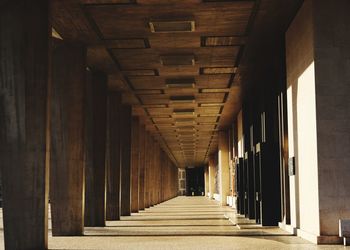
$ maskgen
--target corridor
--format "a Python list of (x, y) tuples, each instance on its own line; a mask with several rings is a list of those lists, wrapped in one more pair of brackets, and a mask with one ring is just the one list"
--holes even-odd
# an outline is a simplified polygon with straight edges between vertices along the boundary
[(350, 0), (35, 0), (0, 0), (0, 250), (127, 249), (344, 249), (340, 245), (350, 244), (350, 97), (350, 31)]
[[(120, 249), (209, 249), (345, 249), (340, 246), (317, 246), (295, 236), (290, 235), (277, 227), (261, 227), (252, 221), (236, 215), (231, 207), (221, 207), (217, 202), (204, 197), (190, 197), (180, 196), (130, 216), (123, 216), (120, 221), (108, 221), (105, 227), (85, 227), (85, 236), (79, 237), (51, 237), (51, 226), (49, 226), (49, 249), (71, 250), (85, 249), (85, 250)], [(1, 234), (1, 249), (3, 249), (3, 235)]]

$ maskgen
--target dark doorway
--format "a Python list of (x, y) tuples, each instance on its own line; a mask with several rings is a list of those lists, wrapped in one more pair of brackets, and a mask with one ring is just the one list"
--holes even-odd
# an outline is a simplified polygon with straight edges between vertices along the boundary
[(194, 168), (186, 168), (186, 195), (189, 196), (203, 196), (204, 194), (204, 168), (202, 167), (198, 167)]

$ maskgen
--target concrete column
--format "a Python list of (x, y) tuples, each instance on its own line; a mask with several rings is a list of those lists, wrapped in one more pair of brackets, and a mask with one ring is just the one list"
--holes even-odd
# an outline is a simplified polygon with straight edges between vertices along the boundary
[(345, 31), (350, 30), (350, 17), (348, 13), (350, 2), (345, 0), (336, 1), (326, 0), (322, 1), (306, 0), (286, 33), (287, 84), (289, 148), (289, 157), (295, 157), (296, 174), (290, 177), (291, 195), (291, 216), (292, 226), (298, 228), (299, 235), (315, 243), (341, 243), (338, 234), (338, 219), (350, 218), (350, 186), (349, 182), (350, 176), (349, 166), (350, 154), (350, 131), (349, 127), (350, 117), (350, 108), (349, 95), (350, 89), (349, 72), (350, 33)]
[(335, 2), (330, 0), (322, 1), (314, 1), (314, 25), (315, 33), (314, 42), (315, 54), (316, 106), (318, 162), (318, 183), (320, 226), (320, 236), (318, 243), (326, 242), (330, 243), (337, 238), (339, 229), (338, 223), (339, 219), (350, 219), (350, 173), (349, 169), (350, 155), (350, 103), (349, 99), (350, 87), (350, 36), (349, 32), (350, 26), (350, 18), (348, 11), (350, 8), (350, 1), (344, 0)]
[(130, 105), (122, 105), (121, 110), (121, 169), (121, 216), (129, 216), (131, 213), (131, 191), (130, 186), (131, 178), (130, 173), (131, 175), (131, 131), (132, 109)]
[(140, 154), (140, 127), (139, 118), (137, 117), (133, 117), (132, 120), (131, 146), (131, 212), (136, 213), (139, 211), (139, 176)]
[(144, 197), (144, 202), (145, 208), (149, 208), (150, 206), (150, 168), (151, 150), (150, 136), (147, 132), (145, 140), (145, 148), (147, 149), (147, 153), (145, 153), (145, 175), (144, 186), (145, 190)]
[(209, 165), (208, 169), (209, 175), (209, 197), (210, 199), (214, 199), (215, 187), (215, 181), (216, 169), (215, 160), (213, 156), (209, 156)]
[(49, 68), (49, 31), (51, 27), (49, 19), (49, 0), (40, 0), (38, 1), (9, 1), (0, 7), (0, 101), (0, 162), (2, 181), (4, 236), (6, 249), (47, 249), (47, 243), (48, 165), (49, 155), (45, 152), (49, 148), (47, 118), (47, 113)]
[(220, 197), (221, 205), (226, 205), (227, 203), (227, 196), (229, 196), (230, 195), (229, 182), (230, 175), (229, 170), (229, 147), (228, 142), (229, 138), (228, 133), (227, 131), (219, 131), (218, 146), (218, 164), (219, 186), (219, 193)]
[(89, 71), (88, 73), (86, 107), (86, 122), (85, 137), (86, 141), (85, 162), (85, 226), (105, 226), (106, 212), (105, 202), (106, 192), (106, 169), (105, 165), (106, 147), (106, 119), (107, 97), (107, 78), (102, 72)]
[(204, 195), (207, 196), (209, 192), (209, 166), (205, 166), (204, 169), (204, 178), (205, 182)]
[(70, 44), (61, 44), (53, 51), (53, 80), (51, 113), (52, 111), (51, 124), (52, 129), (51, 138), (52, 142), (51, 147), (50, 193), (52, 220), (52, 231), (53, 235), (82, 235), (84, 224), (84, 124), (85, 120), (84, 109), (86, 90), (86, 50), (83, 46)]
[(159, 203), (159, 168), (160, 160), (159, 162), (160, 152), (160, 148), (158, 144), (154, 141), (154, 148), (155, 152), (154, 155), (153, 174), (153, 205), (155, 205)]
[(155, 192), (156, 184), (155, 168), (156, 160), (156, 146), (154, 141), (151, 137), (151, 156), (150, 173), (150, 205), (152, 206), (156, 204), (155, 200), (156, 194), (155, 196), (156, 190)]
[(115, 91), (110, 91), (108, 95), (108, 115), (107, 156), (107, 184), (106, 207), (106, 220), (120, 220), (120, 189), (120, 178), (121, 166), (120, 162), (121, 156), (120, 132), (121, 128), (121, 119), (120, 115), (121, 111), (121, 94)]
[(139, 175), (139, 210), (144, 210), (145, 206), (145, 201), (144, 203), (145, 197), (145, 159), (146, 151), (145, 144), (146, 134), (145, 127), (144, 125), (140, 125), (140, 138), (139, 142), (140, 146), (140, 156)]
[(172, 172), (171, 177), (172, 175), (172, 187), (171, 198), (178, 196), (179, 192), (179, 181), (178, 183), (179, 178), (179, 174), (178, 167), (172, 163), (171, 162), (172, 168)]
[(160, 169), (160, 202), (163, 202), (166, 198), (168, 190), (168, 187), (167, 182), (169, 182), (169, 180), (167, 178), (167, 174), (170, 170), (168, 167), (168, 158), (166, 154), (162, 151), (161, 150), (160, 160), (161, 164)]
[(168, 185), (166, 184), (167, 178), (167, 174), (165, 173), (169, 172), (170, 169), (168, 169), (168, 162), (167, 155), (164, 153), (166, 152), (161, 151), (161, 155), (160, 162), (162, 163), (160, 167), (160, 202), (162, 202), (164, 201), (168, 191)]
[(162, 164), (163, 164), (161, 161), (161, 149), (158, 143), (156, 142), (156, 155), (155, 161), (156, 159), (155, 166), (155, 179), (156, 177), (155, 186), (155, 203), (158, 204), (161, 202), (160, 194), (161, 176), (161, 171), (160, 169)]
[(154, 143), (152, 137), (150, 137), (150, 142), (149, 146), (150, 154), (149, 168), (148, 175), (149, 183), (148, 181), (149, 195), (149, 205), (152, 206), (155, 204), (153, 203), (154, 197), (154, 153), (155, 155), (154, 147)]

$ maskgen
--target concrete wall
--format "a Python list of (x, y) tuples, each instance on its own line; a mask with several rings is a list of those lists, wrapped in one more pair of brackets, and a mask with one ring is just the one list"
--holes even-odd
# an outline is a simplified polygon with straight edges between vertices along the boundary
[(348, 95), (350, 90), (350, 19), (348, 13), (350, 2), (346, 0), (333, 1), (329, 0), (320, 1), (314, 0), (306, 0), (287, 32), (286, 39), (287, 81), (289, 149), (289, 157), (295, 156), (297, 169), (295, 176), (290, 177), (291, 197), (291, 225), (299, 229), (300, 235), (316, 243), (337, 242), (338, 226), (338, 220), (342, 218), (350, 218), (350, 173), (348, 165), (350, 161), (350, 103)]

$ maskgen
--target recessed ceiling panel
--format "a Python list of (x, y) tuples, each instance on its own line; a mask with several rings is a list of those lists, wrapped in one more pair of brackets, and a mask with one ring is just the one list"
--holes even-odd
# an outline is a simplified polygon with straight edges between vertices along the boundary
[(224, 105), (224, 103), (204, 103), (200, 104), (200, 107), (220, 107)]
[(220, 89), (216, 88), (213, 88), (209, 89), (203, 89), (202, 88), (201, 93), (227, 93), (231, 90), (228, 88), (222, 88)]
[(235, 67), (203, 67), (205, 68), (201, 68), (201, 71), (200, 69), (201, 74), (231, 74), (236, 73), (237, 68)]
[(168, 88), (163, 90), (165, 95), (166, 94), (167, 94), (171, 96), (193, 96), (199, 93), (199, 90), (195, 88)]
[(156, 116), (161, 114), (164, 115), (170, 115), (168, 116), (172, 115), (173, 109), (171, 108), (147, 108), (148, 113), (152, 116)]
[(166, 87), (169, 88), (194, 88), (195, 84), (195, 79), (193, 78), (167, 78), (166, 81)]
[(160, 61), (163, 66), (184, 66), (195, 65), (195, 58), (193, 54), (182, 54), (184, 55), (178, 54), (171, 54), (167, 55), (163, 55), (160, 57)]
[(149, 26), (152, 33), (165, 33), (184, 32), (191, 32), (195, 31), (195, 21), (192, 19), (185, 19), (183, 20), (154, 20), (149, 22)]
[(227, 74), (221, 74), (217, 75), (200, 75), (196, 77), (196, 87), (201, 88), (226, 88), (229, 84), (231, 77), (231, 75)]
[(202, 42), (203, 46), (207, 47), (226, 46), (239, 46), (245, 43), (245, 37), (229, 36), (212, 36), (210, 37), (202, 37)]
[(197, 109), (196, 107), (196, 112), (200, 114), (200, 115), (209, 114), (215, 114), (215, 115), (219, 113), (221, 108), (222, 107), (198, 107)]
[(177, 116), (188, 115), (195, 115), (195, 110), (193, 109), (174, 109), (173, 111), (173, 115)]
[(149, 94), (151, 95), (139, 95), (140, 98), (143, 104), (168, 104), (169, 102), (169, 96), (165, 95), (153, 95)]
[(159, 124), (167, 124), (172, 125), (173, 123), (173, 119), (171, 118), (154, 118), (152, 119), (154, 123)]
[(187, 66), (177, 66), (163, 67), (159, 68), (159, 74), (160, 76), (171, 77), (186, 76), (191, 76), (198, 75), (199, 73), (199, 68), (198, 66), (194, 66), (191, 65)]
[(195, 120), (199, 123), (211, 122), (214, 123), (217, 121), (217, 117), (216, 116), (204, 117), (201, 116), (199, 117)]
[(195, 101), (195, 97), (193, 95), (187, 96), (180, 95), (178, 96), (170, 96), (170, 103), (194, 103)]
[(198, 48), (201, 46), (200, 39), (197, 34), (183, 33), (175, 33), (171, 34), (156, 34), (149, 37), (149, 43), (151, 48)]
[(224, 101), (225, 93), (201, 93), (196, 95), (196, 101), (199, 103), (222, 103)]
[[(195, 32), (219, 36), (226, 35), (236, 36), (245, 34), (248, 22), (254, 5), (254, 1), (235, 1), (230, 3), (214, 4), (177, 4), (175, 9), (173, 4), (169, 4), (156, 8), (152, 5), (142, 5), (142, 7), (136, 6), (132, 4), (120, 5), (88, 5), (86, 9), (88, 13), (95, 22), (104, 39), (128, 38), (137, 37), (144, 37), (152, 33), (148, 24), (149, 20), (158, 19), (163, 16), (168, 20), (173, 20), (181, 18), (185, 16), (192, 16), (192, 20), (181, 20), (184, 21), (194, 21), (198, 24), (195, 28)], [(192, 29), (192, 24), (186, 23), (172, 28), (186, 30)], [(157, 27), (161, 30), (167, 28), (171, 28), (168, 23), (167, 27)]]

